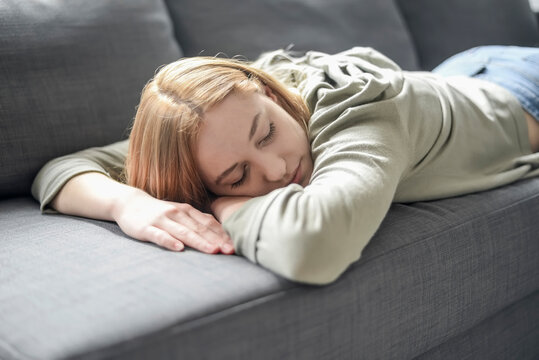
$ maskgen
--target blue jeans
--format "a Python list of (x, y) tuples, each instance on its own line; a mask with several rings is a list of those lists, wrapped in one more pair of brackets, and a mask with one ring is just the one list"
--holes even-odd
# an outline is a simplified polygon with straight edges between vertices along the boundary
[(539, 122), (539, 48), (508, 46), (480, 46), (457, 54), (446, 60), (433, 70), (433, 72), (444, 76), (461, 75), (473, 77), (496, 83), (511, 92), (520, 102), (524, 109)]

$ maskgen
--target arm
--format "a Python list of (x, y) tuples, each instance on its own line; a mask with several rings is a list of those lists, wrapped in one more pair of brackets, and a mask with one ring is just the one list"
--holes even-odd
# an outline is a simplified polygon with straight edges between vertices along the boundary
[(348, 65), (345, 74), (330, 58), (326, 64), (322, 58), (315, 59), (325, 70), (324, 76), (331, 77), (332, 83), (325, 82), (322, 77), (317, 86), (305, 96), (315, 110), (311, 119), (309, 132), (315, 167), (311, 184), (304, 188), (294, 184), (246, 202), (224, 222), (224, 226), (234, 240), (237, 251), (251, 260), (291, 280), (315, 284), (326, 284), (332, 282), (353, 262), (357, 260), (387, 213), (399, 182), (410, 162), (410, 149), (406, 127), (392, 99), (399, 94), (400, 85), (398, 72), (394, 75), (363, 73), (364, 61), (359, 61), (356, 67), (353, 60), (345, 59), (341, 62)]
[[(349, 151), (343, 149), (343, 153), (328, 154), (322, 161), (327, 162), (327, 166), (317, 167), (311, 184), (304, 188), (294, 184), (261, 197), (254, 198), (246, 202), (224, 222), (224, 226), (233, 239), (238, 253), (290, 280), (314, 284), (328, 284), (337, 279), (349, 265), (359, 259), (363, 250), (380, 225), (390, 206), (400, 178), (406, 165), (406, 158), (399, 153), (403, 148), (398, 140), (388, 142), (387, 148)], [(358, 141), (368, 148), (366, 138)], [(370, 136), (369, 143), (374, 139)]]
[(229, 254), (234, 252), (231, 241), (218, 222), (210, 215), (202, 213), (189, 205), (159, 200), (152, 197), (143, 191), (118, 182), (114, 178), (119, 179), (127, 151), (127, 141), (100, 148), (94, 148), (56, 159), (45, 165), (34, 181), (32, 191), (36, 199), (40, 200), (42, 209), (51, 211), (50, 207), (62, 213), (102, 220), (116, 221), (122, 230), (128, 235), (138, 240), (152, 242), (168, 249), (178, 251), (184, 249), (184, 244), (204, 252), (211, 253), (221, 252)]
[[(76, 176), (86, 173), (95, 172), (103, 174), (112, 179), (119, 181), (121, 179), (128, 147), (128, 141), (126, 140), (98, 148), (91, 148), (54, 159), (46, 163), (36, 176), (32, 185), (32, 194), (36, 200), (40, 201), (40, 207), (43, 212), (54, 212), (54, 208), (51, 208), (51, 203), (66, 183)], [(73, 204), (73, 206), (81, 205), (85, 204)]]
[[(50, 206), (57, 211), (61, 213), (100, 220), (115, 221), (113, 214), (115, 206), (118, 202), (132, 194), (137, 190), (126, 185), (115, 181), (109, 177), (99, 172), (89, 172), (78, 175), (76, 175), (65, 183), (52, 200)], [(94, 190), (99, 188), (99, 192)]]

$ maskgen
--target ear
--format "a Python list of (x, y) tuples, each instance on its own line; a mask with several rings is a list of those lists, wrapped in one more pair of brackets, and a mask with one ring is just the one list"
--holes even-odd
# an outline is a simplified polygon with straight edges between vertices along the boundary
[(268, 85), (264, 85), (264, 91), (265, 95), (269, 97), (271, 99), (276, 103), (279, 104), (278, 98), (277, 97), (273, 91)]

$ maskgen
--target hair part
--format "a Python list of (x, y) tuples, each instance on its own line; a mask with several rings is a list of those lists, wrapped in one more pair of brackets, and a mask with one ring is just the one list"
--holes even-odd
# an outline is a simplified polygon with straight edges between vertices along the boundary
[(268, 86), (276, 96), (280, 106), (302, 125), (306, 132), (308, 120), (310, 116), (308, 108), (302, 98), (289, 90), (272, 76), (239, 60), (205, 57), (195, 57), (182, 59), (162, 67), (144, 87), (131, 131), (129, 148), (126, 160), (125, 173), (127, 184), (141, 189), (157, 199), (187, 203), (201, 210), (208, 210), (211, 194), (204, 185), (195, 162), (195, 147), (204, 114), (212, 107), (220, 103), (232, 92), (264, 91), (264, 87)]

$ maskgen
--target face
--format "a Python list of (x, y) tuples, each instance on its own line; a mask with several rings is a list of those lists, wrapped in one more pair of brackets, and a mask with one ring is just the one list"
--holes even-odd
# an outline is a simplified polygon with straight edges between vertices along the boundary
[(267, 87), (265, 93), (255, 92), (242, 93), (238, 92), (231, 93), (220, 103), (209, 109), (204, 115), (196, 147), (196, 161), (204, 183), (209, 190), (220, 196), (258, 196), (266, 194), (273, 190), (295, 183), (306, 186), (309, 182), (313, 167), (308, 139), (301, 125), (288, 114), (279, 104), (274, 94)]

